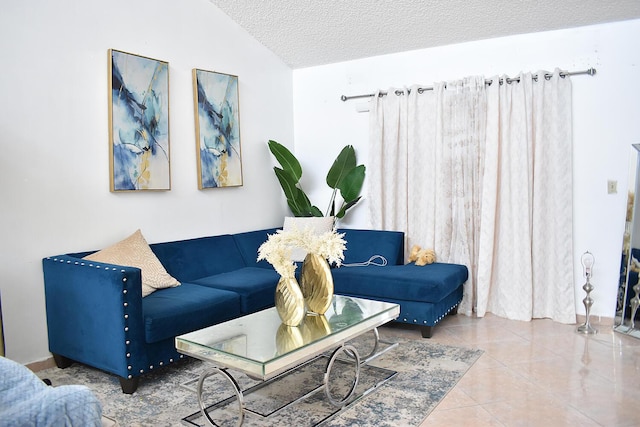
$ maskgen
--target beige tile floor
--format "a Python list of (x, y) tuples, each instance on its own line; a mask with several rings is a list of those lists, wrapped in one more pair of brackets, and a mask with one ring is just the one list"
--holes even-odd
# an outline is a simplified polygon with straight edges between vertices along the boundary
[[(612, 332), (612, 327), (591, 322), (598, 330), (598, 334), (587, 336), (575, 333), (576, 325), (565, 325), (546, 319), (537, 319), (530, 322), (512, 321), (489, 314), (483, 318), (475, 318), (459, 315), (446, 317), (434, 330), (433, 341), (444, 344), (480, 348), (485, 352), (446, 397), (425, 420), (420, 427), (455, 426), (614, 426), (618, 427), (640, 426), (640, 340)], [(403, 328), (403, 332), (420, 339), (420, 331)]]

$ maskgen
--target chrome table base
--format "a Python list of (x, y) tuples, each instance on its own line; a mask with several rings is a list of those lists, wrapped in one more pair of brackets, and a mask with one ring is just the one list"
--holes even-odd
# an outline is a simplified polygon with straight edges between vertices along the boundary
[[(213, 410), (227, 405), (236, 400), (238, 407), (238, 417), (236, 425), (241, 427), (247, 414), (255, 415), (261, 418), (267, 418), (275, 415), (286, 408), (311, 396), (323, 389), (327, 399), (331, 404), (339, 409), (320, 421), (317, 425), (329, 420), (375, 390), (381, 385), (395, 376), (398, 372), (376, 367), (374, 368), (388, 372), (387, 376), (359, 394), (355, 396), (356, 388), (359, 382), (361, 367), (390, 350), (398, 346), (398, 343), (388, 342), (380, 339), (377, 328), (373, 328), (374, 344), (369, 354), (361, 358), (357, 349), (349, 343), (344, 343), (335, 349), (330, 356), (320, 355), (300, 365), (273, 378), (253, 386), (243, 391), (237, 381), (226, 368), (213, 367), (200, 375), (196, 390), (200, 411), (183, 418), (183, 422), (189, 425), (198, 425), (192, 421), (202, 415), (206, 421), (207, 425), (214, 427), (218, 426), (209, 414)], [(247, 407), (245, 401), (245, 396), (262, 388), (278, 380), (296, 370), (308, 365), (321, 358), (328, 358), (323, 378), (323, 382), (312, 390), (266, 415), (253, 410)], [(343, 353), (353, 362), (354, 376), (347, 393), (341, 397), (334, 396), (331, 390), (331, 373), (338, 356)], [(204, 402), (203, 395), (204, 383), (206, 379), (216, 374), (221, 375), (229, 382), (234, 393), (232, 396), (208, 406)], [(385, 343), (385, 347), (379, 350), (379, 343)]]

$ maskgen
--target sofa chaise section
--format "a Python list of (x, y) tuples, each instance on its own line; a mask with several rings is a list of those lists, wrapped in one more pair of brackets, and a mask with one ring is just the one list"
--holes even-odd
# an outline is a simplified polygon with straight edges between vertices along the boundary
[(395, 322), (414, 324), (421, 326), (422, 335), (426, 338), (431, 337), (433, 327), (449, 313), (454, 310), (462, 299), (463, 285), (467, 279), (468, 273), (465, 265), (437, 263), (420, 266), (411, 263), (404, 265), (370, 266), (341, 267), (333, 270), (334, 286), (336, 293), (353, 296), (396, 303), (400, 305), (400, 315)]
[[(432, 336), (434, 326), (448, 314), (452, 312), (462, 300), (464, 283), (468, 280), (468, 270), (466, 266), (457, 264), (439, 263), (417, 266), (413, 263), (404, 264), (404, 234), (400, 232), (367, 230), (339, 230), (345, 233), (346, 246), (344, 266), (332, 270), (335, 292), (339, 294), (396, 303), (400, 305), (400, 315), (395, 322), (420, 325), (423, 338), (428, 338)], [(381, 260), (386, 261), (385, 265), (380, 265)]]

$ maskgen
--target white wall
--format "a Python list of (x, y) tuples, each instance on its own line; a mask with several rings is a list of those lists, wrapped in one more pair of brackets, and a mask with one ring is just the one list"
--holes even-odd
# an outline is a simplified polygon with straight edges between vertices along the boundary
[[(148, 241), (153, 242), (248, 230), (281, 225), (286, 206), (271, 168), (272, 162), (266, 143), (271, 138), (288, 145), (293, 142), (292, 70), (206, 0), (113, 0), (106, 2), (76, 0), (40, 1), (4, 0), (0, 17), (0, 142), (3, 153), (0, 159), (0, 230), (0, 284), (7, 356), (25, 364), (50, 357), (48, 351), (41, 258), (49, 255), (100, 248), (141, 229)], [(170, 62), (170, 127), (172, 190), (164, 192), (109, 193), (107, 55), (109, 47)], [(241, 138), (244, 185), (238, 188), (197, 190), (193, 96), (191, 71), (193, 67), (239, 75)]]
[[(624, 225), (630, 144), (640, 142), (640, 82), (638, 78), (640, 21), (631, 21), (566, 30), (502, 38), (395, 54), (304, 69), (294, 70), (294, 106), (296, 150), (303, 165), (315, 165), (306, 178), (311, 199), (320, 205), (330, 198), (323, 180), (332, 160), (342, 146), (349, 143), (355, 146), (360, 160), (367, 162), (368, 113), (356, 113), (357, 100), (342, 102), (339, 96), (371, 93), (380, 88), (409, 86), (413, 84), (430, 85), (435, 81), (453, 80), (470, 75), (484, 75), (488, 77), (498, 74), (516, 75), (521, 71), (552, 70), (556, 67), (566, 70), (583, 70), (593, 66), (598, 70), (595, 77), (573, 76), (574, 128), (574, 262), (577, 312), (583, 314), (584, 282), (579, 258), (587, 249), (595, 255), (592, 315), (613, 317), (618, 279)], [(344, 224), (368, 227), (366, 200)], [(618, 180), (618, 194), (607, 195), (608, 179)]]

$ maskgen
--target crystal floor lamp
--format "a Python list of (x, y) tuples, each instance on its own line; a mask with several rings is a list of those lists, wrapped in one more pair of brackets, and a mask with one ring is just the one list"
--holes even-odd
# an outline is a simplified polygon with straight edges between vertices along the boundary
[(581, 261), (586, 282), (583, 287), (583, 289), (586, 293), (586, 297), (582, 300), (585, 307), (585, 312), (586, 320), (584, 324), (580, 325), (577, 329), (577, 333), (590, 334), (595, 334), (599, 331), (590, 325), (590, 309), (594, 302), (589, 293), (594, 289), (590, 281), (592, 274), (592, 268), (595, 262), (594, 256), (588, 250), (581, 256)]

